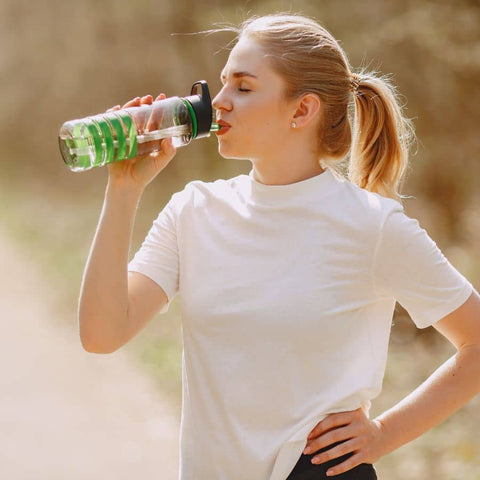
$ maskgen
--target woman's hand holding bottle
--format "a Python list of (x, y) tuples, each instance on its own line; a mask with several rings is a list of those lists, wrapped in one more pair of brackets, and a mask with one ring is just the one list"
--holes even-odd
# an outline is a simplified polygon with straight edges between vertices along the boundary
[[(119, 185), (132, 187), (136, 187), (140, 194), (146, 186), (155, 178), (158, 173), (164, 169), (174, 156), (176, 152), (176, 148), (172, 144), (172, 140), (170, 138), (155, 141), (158, 145), (158, 149), (151, 153), (152, 142), (139, 144), (137, 154), (133, 159), (117, 162), (113, 162), (108, 165), (109, 177), (109, 186)], [(149, 119), (139, 111), (135, 120), (138, 132), (151, 131), (156, 130), (161, 123), (162, 118), (156, 118), (155, 109)], [(152, 104), (154, 98), (150, 95), (142, 97), (137, 97), (129, 101), (122, 107), (118, 105), (108, 110), (109, 111), (119, 110), (120, 108), (138, 107), (142, 105)], [(162, 100), (166, 98), (165, 94), (160, 94), (154, 101)]]

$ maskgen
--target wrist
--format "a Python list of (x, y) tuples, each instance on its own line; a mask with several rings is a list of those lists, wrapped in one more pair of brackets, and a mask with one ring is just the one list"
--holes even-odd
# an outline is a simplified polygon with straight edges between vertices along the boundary
[(388, 414), (389, 413), (385, 412), (374, 419), (373, 421), (376, 425), (378, 429), (380, 442), (380, 455), (383, 456), (388, 454), (402, 446), (404, 444), (408, 442), (402, 435), (401, 430), (396, 429), (388, 419)]
[(376, 426), (377, 430), (377, 453), (378, 459), (386, 455), (391, 452), (394, 448), (390, 448), (390, 443), (387, 429), (385, 425), (382, 420), (377, 417), (371, 422)]
[(121, 178), (117, 178), (109, 176), (106, 188), (105, 196), (109, 199), (113, 199), (117, 201), (126, 202), (135, 206), (136, 207), (144, 191), (144, 187), (133, 184), (132, 183)]

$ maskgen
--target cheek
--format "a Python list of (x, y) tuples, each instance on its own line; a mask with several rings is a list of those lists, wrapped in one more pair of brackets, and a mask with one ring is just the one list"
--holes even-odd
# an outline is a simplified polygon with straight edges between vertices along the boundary
[(259, 113), (256, 117), (254, 123), (256, 129), (262, 136), (265, 143), (275, 143), (284, 138), (286, 133), (285, 125), (287, 125), (280, 115), (270, 110), (269, 112), (264, 111)]
[(277, 136), (279, 121), (272, 114), (272, 112), (265, 109), (258, 109), (250, 115), (248, 121), (241, 127), (245, 135), (257, 138), (263, 142), (268, 143), (272, 138), (272, 136)]
[(254, 123), (258, 124), (260, 123), (265, 130), (278, 132), (282, 132), (289, 123), (285, 109), (282, 109), (279, 100), (276, 96), (272, 96), (272, 98), (264, 99), (256, 104), (254, 108), (255, 112), (251, 115), (254, 119)]

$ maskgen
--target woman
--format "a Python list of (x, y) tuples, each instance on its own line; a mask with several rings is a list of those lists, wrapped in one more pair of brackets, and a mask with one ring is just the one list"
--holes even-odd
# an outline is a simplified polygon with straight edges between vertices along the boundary
[[(181, 479), (213, 479), (298, 480), (330, 477), (355, 480), (376, 479), (373, 462), (444, 420), (480, 390), (480, 298), (468, 281), (450, 265), (417, 222), (406, 217), (398, 201), (398, 187), (406, 167), (409, 127), (388, 84), (370, 74), (354, 74), (336, 40), (313, 20), (293, 15), (271, 15), (244, 22), (221, 76), (223, 87), (213, 101), (221, 129), (218, 133), (219, 153), (224, 157), (251, 160), (252, 173), (211, 183), (193, 182), (174, 196), (158, 217), (143, 245), (127, 268), (129, 246), (135, 211), (144, 188), (171, 160), (176, 152), (169, 141), (163, 141), (161, 152), (110, 165), (109, 178), (102, 214), (84, 276), (79, 309), (81, 341), (87, 351), (109, 353), (127, 342), (159, 311), (165, 311), (174, 295), (180, 291), (184, 350), (181, 449)], [(368, 418), (369, 401), (380, 392), (393, 310), (397, 299), (408, 311), (419, 328), (432, 325), (457, 348), (457, 353), (407, 398), (375, 419)], [(333, 168), (350, 153), (349, 182), (338, 177)], [(131, 100), (126, 107), (153, 102), (150, 96)], [(348, 108), (354, 102), (353, 133), (350, 125)]]

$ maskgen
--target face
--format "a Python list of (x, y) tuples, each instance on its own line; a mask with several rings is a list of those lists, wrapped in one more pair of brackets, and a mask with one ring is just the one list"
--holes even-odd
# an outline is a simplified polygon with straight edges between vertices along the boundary
[(242, 37), (233, 49), (221, 74), (221, 79), (223, 86), (212, 102), (217, 114), (217, 121), (223, 125), (218, 133), (219, 153), (226, 158), (248, 159), (252, 160), (270, 157), (275, 158), (276, 152), (281, 151), (283, 142), (290, 131), (292, 119), (295, 113), (294, 102), (286, 99), (286, 85), (283, 79), (270, 67), (268, 59), (258, 43), (247, 37)]

